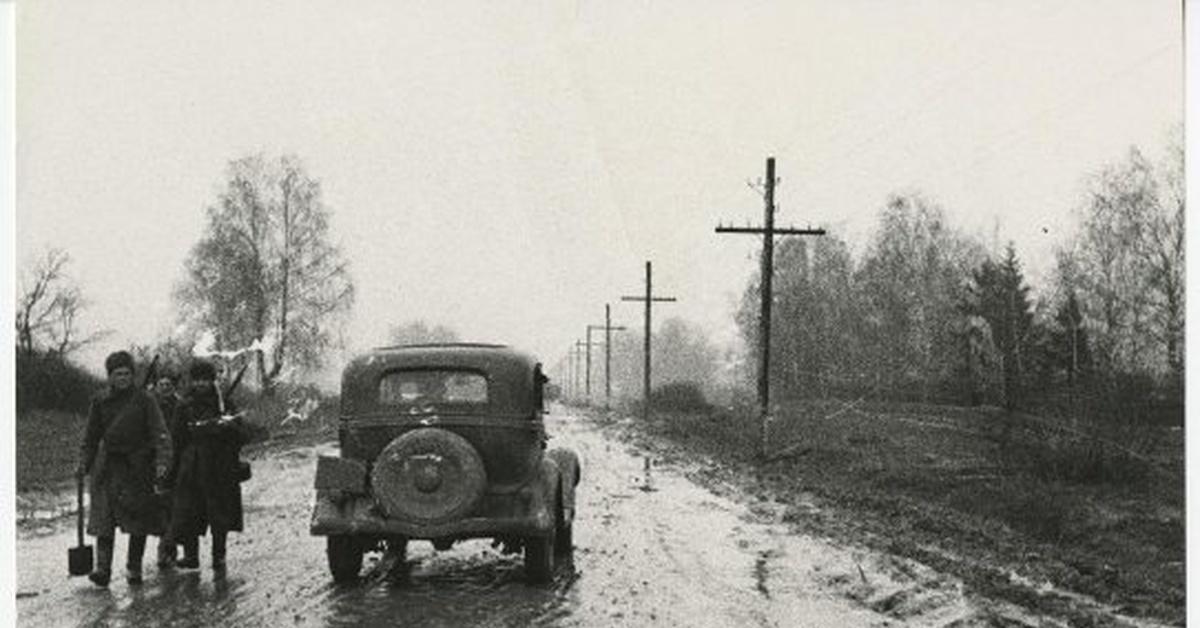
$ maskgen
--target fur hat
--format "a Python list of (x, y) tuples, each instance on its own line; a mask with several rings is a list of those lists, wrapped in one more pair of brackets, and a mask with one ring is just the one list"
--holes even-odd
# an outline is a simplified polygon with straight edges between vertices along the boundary
[(119, 368), (125, 367), (133, 371), (135, 367), (134, 357), (129, 352), (123, 350), (110, 353), (105, 360), (105, 368), (107, 373), (110, 374)]

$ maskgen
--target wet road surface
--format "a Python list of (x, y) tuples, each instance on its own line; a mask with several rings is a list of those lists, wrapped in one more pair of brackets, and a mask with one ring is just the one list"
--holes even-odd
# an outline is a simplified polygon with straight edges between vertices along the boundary
[[(917, 565), (791, 533), (781, 521), (783, 511), (768, 502), (746, 506), (717, 496), (693, 483), (672, 467), (647, 467), (639, 453), (603, 435), (593, 424), (559, 409), (547, 419), (553, 446), (573, 447), (582, 460), (573, 562), (561, 566), (551, 585), (528, 585), (519, 556), (503, 556), (485, 540), (462, 542), (445, 552), (435, 552), (427, 541), (409, 544), (407, 579), (369, 578), (355, 584), (335, 587), (326, 568), (323, 539), (307, 534), (316, 454), (333, 452), (333, 445), (277, 452), (254, 461), (254, 479), (244, 486), (247, 533), (230, 535), (228, 570), (221, 576), (209, 568), (206, 540), (201, 543), (201, 570), (158, 572), (153, 563), (155, 539), (147, 550), (145, 585), (130, 587), (123, 580), (124, 537), (118, 537), (113, 584), (106, 590), (67, 575), (67, 549), (76, 543), (70, 518), (48, 531), (19, 533), (17, 618), (22, 627), (99, 626), (614, 626), (991, 626), (996, 612), (964, 597), (959, 584)], [(1007, 623), (1054, 626), (1008, 610)]]

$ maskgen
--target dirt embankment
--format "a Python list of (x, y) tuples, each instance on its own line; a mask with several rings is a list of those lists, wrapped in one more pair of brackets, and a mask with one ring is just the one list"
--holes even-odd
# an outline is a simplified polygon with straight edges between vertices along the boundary
[(1014, 603), (1037, 614), (1058, 617), (1072, 625), (1107, 626), (1138, 624), (1138, 618), (1177, 625), (1185, 622), (1182, 446), (1142, 477), (1120, 482), (1072, 482), (1035, 473), (1031, 466), (1013, 463), (1012, 448), (1019, 447), (1023, 460), (1037, 447), (1014, 432), (1004, 434), (1013, 441), (998, 445), (994, 413), (964, 410), (910, 407), (856, 407), (846, 412), (845, 407), (793, 408), (771, 424), (771, 461), (760, 464), (754, 455), (756, 424), (728, 413), (658, 415), (649, 424), (594, 412), (589, 417), (612, 433), (679, 465), (693, 459), (690, 475), (713, 490), (783, 505), (784, 519), (796, 529), (912, 559), (939, 572), (955, 576), (977, 594)]

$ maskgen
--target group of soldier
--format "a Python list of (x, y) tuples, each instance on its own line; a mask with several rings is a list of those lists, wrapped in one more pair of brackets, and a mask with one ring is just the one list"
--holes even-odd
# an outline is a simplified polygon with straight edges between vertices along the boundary
[(212, 568), (216, 574), (225, 570), (227, 533), (244, 528), (240, 485), (247, 469), (240, 459), (240, 448), (248, 441), (247, 425), (225, 398), (217, 380), (216, 368), (210, 361), (196, 360), (189, 366), (183, 395), (176, 391), (180, 382), (176, 373), (161, 371), (143, 386), (134, 382), (135, 362), (130, 352), (116, 351), (105, 359), (108, 387), (92, 399), (76, 475), (81, 480), (90, 475), (90, 505), (87, 532), (96, 538), (96, 563), (88, 579), (104, 588), (111, 581), (115, 539), (118, 528), (128, 535), (127, 582), (133, 586), (143, 582), (142, 564), (148, 536), (159, 536), (157, 563), (160, 569), (199, 569), (199, 538), (211, 531)]

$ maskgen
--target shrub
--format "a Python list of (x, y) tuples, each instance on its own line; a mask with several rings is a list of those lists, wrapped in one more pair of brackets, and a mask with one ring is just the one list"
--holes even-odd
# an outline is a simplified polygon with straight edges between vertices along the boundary
[(700, 385), (694, 382), (671, 382), (651, 391), (651, 407), (660, 410), (682, 412), (706, 412), (711, 408), (706, 400)]
[(56, 353), (38, 353), (31, 355), (24, 355), (18, 352), (16, 360), (16, 406), (19, 413), (36, 409), (51, 410), (62, 410), (83, 413), (87, 411), (92, 396), (103, 383), (100, 379)]

